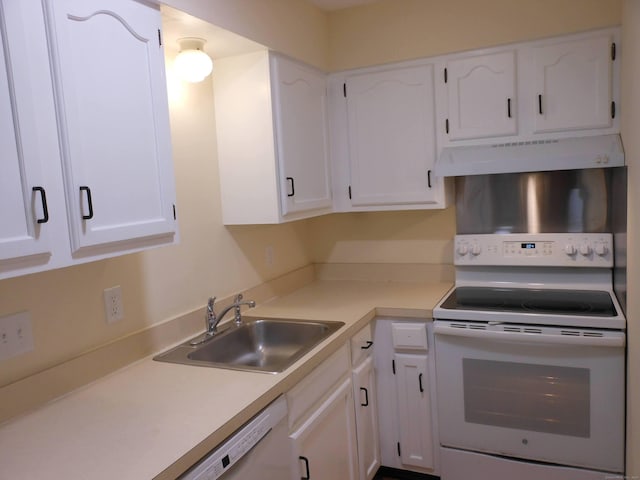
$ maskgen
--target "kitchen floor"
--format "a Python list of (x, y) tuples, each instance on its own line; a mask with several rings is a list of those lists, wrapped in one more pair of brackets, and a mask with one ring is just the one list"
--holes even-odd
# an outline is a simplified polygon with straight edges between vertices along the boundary
[(439, 480), (439, 477), (436, 477), (429, 475), (406, 471), (394, 469), (387, 467), (381, 467), (377, 473), (373, 480)]

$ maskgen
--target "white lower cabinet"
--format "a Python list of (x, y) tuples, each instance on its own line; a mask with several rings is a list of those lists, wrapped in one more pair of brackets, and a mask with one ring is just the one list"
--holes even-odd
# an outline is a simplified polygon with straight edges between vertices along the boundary
[(315, 369), (286, 394), (289, 412), (289, 438), (291, 442), (293, 470), (293, 480), (334, 480), (358, 480), (358, 458), (355, 413), (353, 401), (353, 386), (349, 374), (350, 368), (349, 351), (346, 345)]
[(357, 480), (357, 463), (356, 438), (351, 379), (346, 379), (340, 385), (327, 399), (318, 406), (304, 423), (290, 435), (292, 441), (294, 456), (297, 460), (296, 479), (334, 479)]
[(437, 427), (435, 411), (435, 367), (428, 347), (432, 342), (431, 322), (413, 322), (399, 319), (379, 318), (376, 322), (374, 337), (376, 347), (374, 352), (378, 400), (381, 461), (383, 466), (435, 475), (439, 474)]
[(356, 423), (359, 469), (359, 480), (371, 480), (375, 475), (380, 465), (379, 437), (377, 403), (374, 363), (372, 357), (368, 357), (365, 361), (353, 369), (353, 377), (354, 401), (356, 417)]
[(395, 354), (394, 358), (396, 374), (395, 381), (398, 403), (399, 443), (400, 457), (403, 465), (430, 469), (434, 468), (434, 453), (433, 436), (431, 430), (430, 395), (429, 391), (428, 360), (425, 354)]
[(368, 324), (351, 338), (351, 360), (353, 369), (352, 374), (354, 394), (354, 404), (356, 415), (356, 423), (359, 469), (359, 480), (372, 480), (380, 466), (380, 453), (378, 419), (377, 394), (374, 363), (372, 354), (374, 349), (371, 324)]

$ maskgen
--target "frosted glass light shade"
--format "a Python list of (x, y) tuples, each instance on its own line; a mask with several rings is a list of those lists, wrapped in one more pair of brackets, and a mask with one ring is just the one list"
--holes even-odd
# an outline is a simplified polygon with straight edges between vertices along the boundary
[(197, 38), (184, 38), (177, 41), (180, 45), (180, 52), (177, 56), (174, 63), (174, 67), (177, 73), (182, 80), (192, 83), (202, 82), (212, 72), (213, 64), (212, 60), (203, 50), (205, 40)]

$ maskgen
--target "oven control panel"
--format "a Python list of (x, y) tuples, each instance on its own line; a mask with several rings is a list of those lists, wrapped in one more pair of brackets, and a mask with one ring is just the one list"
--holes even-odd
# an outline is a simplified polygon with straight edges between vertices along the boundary
[(515, 266), (567, 266), (590, 267), (613, 267), (613, 239), (611, 234), (605, 233), (564, 233), (556, 234), (546, 233), (544, 234), (493, 234), (471, 235), (456, 235), (454, 247), (454, 265)]

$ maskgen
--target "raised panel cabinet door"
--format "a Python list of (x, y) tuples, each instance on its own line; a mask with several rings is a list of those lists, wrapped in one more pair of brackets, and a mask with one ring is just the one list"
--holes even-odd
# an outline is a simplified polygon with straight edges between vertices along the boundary
[(418, 66), (354, 75), (347, 78), (345, 87), (347, 107), (351, 200), (353, 206), (434, 203), (439, 191), (431, 172), (436, 155), (433, 65)]
[(534, 129), (536, 133), (589, 128), (606, 128), (612, 126), (612, 67), (611, 52), (612, 38), (608, 34), (589, 39), (570, 41), (534, 48), (534, 78), (537, 97), (530, 99), (536, 102)]
[(396, 373), (396, 386), (398, 398), (398, 408), (400, 439), (400, 457), (403, 465), (420, 467), (430, 469), (434, 469), (434, 448), (432, 431), (431, 408), (427, 355), (403, 354), (394, 354)]
[(160, 12), (158, 7), (128, 0), (45, 0), (49, 38), (52, 49), (52, 58), (71, 236), (72, 250), (81, 254), (90, 247), (112, 248), (112, 243), (156, 237), (173, 237), (175, 226), (173, 210), (174, 192), (166, 86), (160, 30)]
[(374, 362), (372, 357), (369, 357), (353, 370), (353, 381), (355, 405), (359, 468), (359, 480), (372, 480), (381, 464), (377, 403), (377, 394), (375, 378)]
[(330, 207), (332, 202), (331, 197), (328, 152), (326, 75), (311, 68), (282, 57), (273, 55), (271, 60), (274, 109), (282, 214)]
[(454, 140), (513, 135), (517, 133), (515, 94), (516, 77), (515, 60), (515, 50), (487, 55), (476, 56), (449, 61), (446, 68), (447, 84), (447, 95), (449, 110), (449, 139)]
[[(49, 211), (47, 199), (58, 189), (50, 188), (50, 179), (45, 178), (42, 161), (59, 162), (56, 131), (44, 25), (39, 1), (27, 0), (21, 2), (2, 0), (0, 4), (0, 219), (0, 276), (17, 267), (47, 264), (52, 254)], [(51, 217), (64, 215), (63, 211), (52, 212)]]
[(293, 480), (307, 479), (330, 480), (334, 479), (347, 480), (358, 480), (358, 471), (357, 450), (352, 385), (351, 380), (347, 379), (336, 389), (298, 429), (290, 435), (292, 444), (294, 471)]

